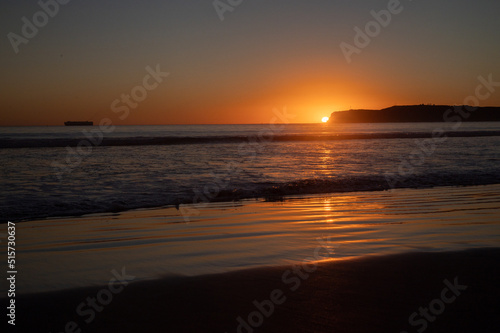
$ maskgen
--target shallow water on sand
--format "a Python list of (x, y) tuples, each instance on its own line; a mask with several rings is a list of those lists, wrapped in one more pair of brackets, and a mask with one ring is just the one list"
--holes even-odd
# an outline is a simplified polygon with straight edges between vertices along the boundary
[[(0, 142), (0, 222), (17, 221), (122, 211), (208, 201), (230, 201), (234, 199), (265, 198), (271, 195), (295, 195), (348, 192), (417, 187), (500, 184), (500, 123), (465, 123), (457, 130), (447, 128), (446, 137), (430, 140), (419, 135), (428, 135), (445, 124), (437, 123), (349, 124), (330, 126), (319, 124), (288, 124), (271, 133), (269, 125), (148, 126), (120, 126), (106, 138), (119, 141), (119, 145), (100, 144), (76, 150), (69, 142), (90, 144), (76, 128), (22, 128), (1, 129)], [(2, 144), (17, 146), (24, 142), (25, 148), (2, 148)], [(154, 139), (146, 145), (134, 145), (149, 139)], [(174, 138), (174, 142), (166, 142), (165, 137)], [(260, 132), (269, 134), (264, 137), (257, 136)], [(38, 147), (44, 141), (48, 146)], [(57, 141), (59, 146), (50, 146)]]
[(315, 249), (322, 244), (326, 247), (320, 251), (319, 260), (336, 260), (354, 257), (416, 251), (443, 251), (496, 246), (500, 245), (500, 185), (465, 187), (443, 187), (428, 189), (413, 189), (378, 192), (363, 192), (289, 198), (279, 202), (267, 202), (260, 200), (246, 200), (234, 203), (215, 203), (204, 206), (193, 206), (199, 215), (192, 213), (187, 224), (180, 211), (173, 208), (129, 211), (121, 214), (89, 215), (79, 218), (32, 221), (17, 224), (17, 254), (18, 274), (17, 289), (20, 294), (107, 283), (113, 276), (111, 271), (125, 269), (127, 274), (135, 276), (137, 280), (150, 279), (168, 275), (194, 275), (221, 272), (266, 265), (279, 265), (314, 260)]

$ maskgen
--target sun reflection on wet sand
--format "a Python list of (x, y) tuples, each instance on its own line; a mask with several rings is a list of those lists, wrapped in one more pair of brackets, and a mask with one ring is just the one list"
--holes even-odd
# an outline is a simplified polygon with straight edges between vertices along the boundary
[(121, 214), (91, 215), (78, 218), (66, 218), (18, 223), (18, 234), (22, 241), (18, 250), (20, 267), (26, 277), (19, 280), (19, 290), (26, 292), (49, 290), (103, 283), (108, 277), (110, 267), (124, 267), (139, 279), (148, 279), (171, 274), (195, 275), (220, 272), (265, 265), (282, 265), (304, 260), (317, 245), (317, 237), (328, 237), (335, 249), (334, 260), (361, 256), (413, 251), (437, 251), (496, 246), (500, 243), (500, 225), (498, 218), (500, 211), (500, 185), (474, 187), (396, 190), (392, 192), (366, 192), (295, 197), (276, 202), (267, 202), (259, 200), (247, 200), (236, 203), (214, 203), (200, 210), (200, 215), (192, 217), (191, 223), (186, 224), (179, 212), (174, 208), (129, 211)]

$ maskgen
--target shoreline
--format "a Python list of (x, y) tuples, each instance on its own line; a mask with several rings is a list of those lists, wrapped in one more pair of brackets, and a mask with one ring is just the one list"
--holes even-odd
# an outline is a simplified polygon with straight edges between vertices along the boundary
[[(427, 321), (428, 332), (450, 332), (493, 331), (500, 326), (497, 315), (500, 308), (497, 298), (500, 293), (500, 286), (497, 282), (500, 277), (500, 247), (447, 252), (393, 254), (322, 263), (294, 270), (293, 266), (264, 267), (217, 274), (188, 277), (171, 277), (154, 280), (133, 282), (127, 285), (87, 323), (85, 319), (90, 319), (89, 307), (83, 306), (79, 310), (88, 310), (84, 316), (78, 315), (75, 309), (89, 297), (96, 297), (105, 287), (93, 287), (17, 296), (18, 328), (28, 331), (63, 331), (68, 322), (72, 321), (84, 331), (101, 332), (173, 331), (178, 332), (236, 332), (241, 324), (240, 332), (389, 332), (414, 332), (424, 324), (411, 326), (408, 319), (411, 314), (440, 298), (443, 290), (447, 285), (444, 280), (468, 286), (441, 311), (437, 308), (434, 322)], [(240, 318), (249, 325), (249, 315), (257, 310), (256, 303), (263, 305), (263, 312), (272, 312), (269, 316), (254, 314), (255, 322), (261, 325), (245, 327)], [(276, 301), (271, 308), (269, 300)], [(447, 299), (452, 299), (452, 294), (448, 293)]]
[[(198, 206), (203, 206), (203, 209), (217, 209), (219, 204), (236, 205), (238, 206), (251, 204), (257, 202), (282, 202), (339, 195), (354, 195), (368, 193), (380, 194), (381, 193), (392, 193), (392, 191), (398, 191), (444, 189), (448, 188), (453, 189), (495, 186), (499, 186), (500, 182), (492, 182), (488, 179), (476, 180), (469, 180), (469, 183), (457, 184), (444, 184), (414, 185), (412, 176), (405, 179), (406, 183), (397, 185), (391, 188), (383, 176), (379, 178), (388, 187), (383, 187), (379, 184), (374, 184), (361, 187), (357, 189), (347, 188), (339, 188), (334, 190), (326, 189), (286, 194), (278, 193), (281, 187), (274, 188), (275, 193), (262, 194), (257, 196), (227, 197), (214, 198), (209, 201), (202, 201), (198, 203), (194, 203), (190, 202), (177, 204), (168, 204), (159, 206), (145, 207), (136, 207), (124, 210), (106, 211), (102, 211), (73, 215), (69, 214), (65, 215), (38, 217), (21, 219), (4, 219), (0, 220), (0, 225), (5, 224), (9, 221), (16, 223), (37, 222), (66, 219), (78, 219), (92, 217), (102, 217), (116, 215), (122, 215), (135, 212), (150, 211), (155, 211), (175, 208), (182, 216), (182, 208), (185, 212), (189, 212)], [(286, 184), (282, 184), (283, 188), (293, 185), (300, 185), (303, 180)], [(310, 180), (305, 180), (306, 185)]]
[(440, 188), (399, 190), (392, 192), (364, 192), (317, 196), (302, 196), (293, 200), (270, 202), (252, 200), (242, 203), (222, 203), (209, 205), (203, 208), (186, 223), (179, 211), (174, 208), (129, 211), (121, 214), (93, 215), (80, 218), (58, 219), (20, 223), (16, 225), (19, 242), (17, 246), (19, 275), (17, 280), (19, 294), (105, 284), (110, 278), (110, 272), (124, 267), (139, 280), (147, 280), (170, 275), (196, 276), (233, 271), (251, 267), (276, 266), (299, 262), (305, 259), (312, 262), (319, 259), (312, 256), (317, 246), (327, 242), (334, 253), (325, 257), (326, 251), (322, 250), (320, 259), (338, 259), (411, 252), (441, 252), (475, 248), (496, 247), (500, 242), (500, 225), (497, 218), (500, 213), (500, 185), (486, 187)]

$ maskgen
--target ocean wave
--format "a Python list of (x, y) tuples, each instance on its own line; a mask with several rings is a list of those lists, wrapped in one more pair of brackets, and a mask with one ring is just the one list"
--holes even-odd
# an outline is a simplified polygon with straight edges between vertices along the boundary
[[(272, 133), (263, 136), (255, 135), (197, 136), (186, 136), (134, 137), (105, 137), (103, 138), (98, 135), (86, 137), (70, 138), (30, 138), (16, 139), (8, 138), (0, 139), (0, 148), (37, 148), (60, 147), (76, 147), (80, 145), (105, 146), (135, 146), (160, 145), (213, 144), (259, 142), (325, 141), (344, 140), (363, 140), (386, 139), (425, 138), (429, 138), (433, 136), (433, 132), (395, 132), (373, 133), (347, 133), (314, 135), (288, 134), (272, 135)], [(500, 131), (494, 130), (488, 131), (445, 131), (445, 136), (452, 137), (483, 137), (500, 136)]]
[(234, 185), (230, 185), (216, 192), (204, 192), (203, 187), (186, 189), (174, 195), (152, 191), (147, 193), (128, 195), (124, 193), (118, 193), (114, 196), (95, 197), (80, 195), (72, 197), (42, 196), (35, 198), (25, 198), (23, 205), (19, 205), (19, 198), (5, 200), (0, 209), (1, 222), (40, 219), (51, 217), (78, 216), (95, 213), (115, 213), (128, 210), (142, 208), (169, 207), (187, 207), (192, 204), (227, 201), (236, 201), (246, 199), (263, 199), (269, 201), (284, 200), (291, 196), (317, 194), (369, 191), (381, 191), (402, 188), (426, 188), (442, 186), (466, 186), (496, 184), (500, 184), (500, 173), (429, 173), (414, 175), (389, 184), (385, 176), (375, 175), (366, 175), (330, 178), (301, 179), (287, 182), (259, 182)]

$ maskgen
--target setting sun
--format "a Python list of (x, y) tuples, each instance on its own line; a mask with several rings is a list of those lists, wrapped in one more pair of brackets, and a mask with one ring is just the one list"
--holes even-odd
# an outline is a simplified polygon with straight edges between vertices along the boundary
[(323, 117), (322, 120), (323, 124), (324, 123), (328, 122), (329, 118), (330, 117)]

